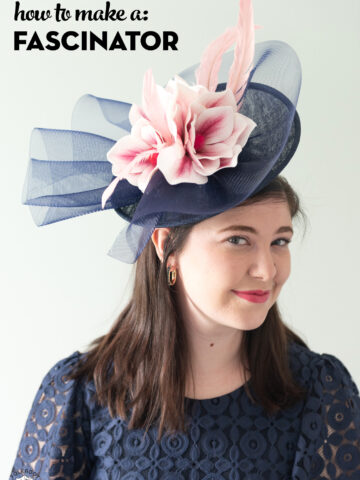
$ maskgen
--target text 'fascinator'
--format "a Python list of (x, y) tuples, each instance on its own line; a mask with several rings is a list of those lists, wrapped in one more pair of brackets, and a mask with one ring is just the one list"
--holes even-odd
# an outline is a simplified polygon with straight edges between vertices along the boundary
[[(237, 26), (228, 29), (207, 47), (199, 63), (174, 76), (164, 88), (156, 84), (151, 69), (145, 73), (141, 106), (84, 94), (77, 103), (73, 112), (71, 130), (33, 129), (30, 144), (30, 159), (23, 192), (23, 203), (28, 204), (35, 222), (38, 226), (97, 211), (113, 209), (129, 223), (119, 234), (108, 254), (127, 263), (134, 263), (156, 228), (197, 222), (236, 206), (268, 184), (287, 164), (297, 148), (300, 136), (300, 122), (296, 109), (301, 82), (301, 67), (295, 51), (284, 42), (270, 41), (254, 44), (254, 26), (251, 0), (241, 0)], [(234, 44), (234, 51), (226, 51)]]

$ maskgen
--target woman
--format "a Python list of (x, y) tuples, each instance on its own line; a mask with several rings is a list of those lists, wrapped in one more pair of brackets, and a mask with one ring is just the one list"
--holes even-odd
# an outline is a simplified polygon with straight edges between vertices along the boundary
[[(293, 234), (292, 220), (301, 214), (298, 197), (284, 178), (279, 175), (263, 190), (240, 205), (196, 224), (156, 229), (137, 262), (133, 296), (109, 333), (95, 340), (88, 353), (77, 352), (59, 361), (44, 378), (30, 412), (13, 471), (19, 473), (37, 472), (43, 478), (327, 478), (355, 478), (360, 471), (360, 400), (357, 388), (343, 364), (335, 356), (313, 352), (283, 323), (275, 301), (290, 273), (290, 252), (288, 246)], [(270, 292), (263, 294), (238, 294), (250, 290)], [(158, 435), (165, 426), (171, 435)], [(97, 401), (91, 398), (97, 389), (100, 395)], [(130, 391), (135, 403), (128, 403)]]
[[(129, 110), (124, 104), (96, 99), (101, 108), (102, 121), (125, 130), (127, 112), (132, 126), (130, 135), (123, 136), (116, 143), (78, 131), (58, 133), (34, 132), (33, 149), (43, 144), (48, 147), (45, 172), (35, 152), (26, 183), (26, 201), (39, 225), (103, 208), (113, 208), (130, 223), (113, 246), (112, 255), (137, 264), (133, 295), (108, 334), (96, 339), (87, 353), (76, 352), (58, 362), (45, 376), (30, 411), (13, 469), (12, 478), (88, 479), (199, 478), (293, 479), (356, 478), (360, 475), (360, 394), (345, 366), (336, 357), (311, 351), (303, 341), (283, 323), (275, 301), (290, 273), (290, 254), (288, 246), (293, 233), (293, 220), (302, 213), (297, 195), (280, 173), (295, 152), (300, 137), (300, 123), (295, 108), (300, 82), (300, 71), (295, 53), (285, 44), (264, 42), (255, 52), (255, 68), (249, 69), (253, 59), (253, 29), (251, 1), (241, 0), (238, 27), (229, 30), (207, 48), (197, 71), (195, 87), (185, 83), (193, 68), (163, 88), (156, 86), (150, 72), (145, 75), (142, 107), (134, 105)], [(109, 147), (108, 159), (113, 165), (111, 179), (95, 159)], [(234, 40), (236, 44), (233, 64), (219, 67), (219, 60)], [(86, 98), (74, 113), (75, 122), (86, 121), (86, 110), (93, 100)], [(64, 163), (63, 152), (70, 156)]]

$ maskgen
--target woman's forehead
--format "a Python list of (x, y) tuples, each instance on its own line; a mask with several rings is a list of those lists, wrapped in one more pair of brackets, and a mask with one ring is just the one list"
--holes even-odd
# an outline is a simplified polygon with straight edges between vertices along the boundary
[(289, 206), (285, 200), (271, 199), (268, 199), (246, 205), (239, 205), (201, 222), (204, 228), (211, 226), (220, 228), (229, 224), (234, 224), (258, 225), (281, 224), (285, 223), (291, 226), (292, 222)]

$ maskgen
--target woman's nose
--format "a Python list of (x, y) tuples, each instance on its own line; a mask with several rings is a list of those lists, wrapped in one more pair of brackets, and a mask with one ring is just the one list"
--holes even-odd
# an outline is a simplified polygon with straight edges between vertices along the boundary
[(260, 278), (264, 281), (268, 281), (273, 279), (277, 273), (277, 269), (273, 255), (269, 250), (265, 249), (260, 249), (253, 255), (251, 263), (249, 269), (249, 274), (254, 277)]

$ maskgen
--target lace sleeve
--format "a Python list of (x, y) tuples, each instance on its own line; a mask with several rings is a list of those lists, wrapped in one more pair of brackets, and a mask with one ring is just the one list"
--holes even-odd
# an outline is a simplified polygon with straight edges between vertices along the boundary
[(329, 354), (322, 354), (317, 362), (313, 371), (311, 391), (305, 406), (302, 425), (302, 430), (299, 438), (293, 478), (304, 478), (314, 480), (333, 480), (360, 479), (360, 399), (358, 389), (347, 369), (338, 358)]
[(70, 356), (57, 362), (45, 376), (34, 399), (22, 436), (10, 477), (11, 480), (23, 478), (46, 480), (54, 479), (71, 480), (75, 479), (80, 480), (88, 480), (92, 458), (89, 439), (90, 429), (90, 422), (87, 409), (83, 402), (81, 382), (67, 379), (66, 375), (80, 356), (80, 352), (75, 352)]

